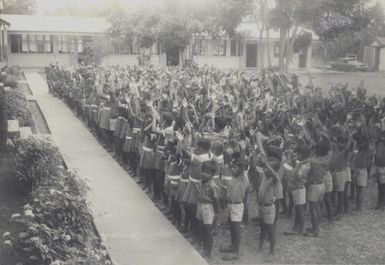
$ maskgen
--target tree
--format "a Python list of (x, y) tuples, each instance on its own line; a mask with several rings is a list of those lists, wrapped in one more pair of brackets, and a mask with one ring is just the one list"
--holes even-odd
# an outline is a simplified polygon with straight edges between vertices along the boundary
[[(384, 18), (381, 18), (382, 8), (373, 13), (373, 8), (370, 8), (369, 1), (367, 0), (345, 0), (341, 1), (333, 0), (329, 0), (320, 5), (313, 21), (313, 28), (318, 36), (319, 36), (323, 46), (324, 52), (324, 60), (325, 60), (332, 56), (344, 56), (347, 51), (354, 52), (360, 55), (366, 38), (369, 41), (373, 40), (367, 34), (367, 30), (371, 27), (377, 28), (384, 26), (384, 20), (378, 21)], [(376, 20), (371, 19), (375, 13)]]
[(30, 14), (34, 14), (36, 9), (36, 0), (4, 0), (4, 8), (3, 13), (6, 14), (23, 14), (25, 15)]

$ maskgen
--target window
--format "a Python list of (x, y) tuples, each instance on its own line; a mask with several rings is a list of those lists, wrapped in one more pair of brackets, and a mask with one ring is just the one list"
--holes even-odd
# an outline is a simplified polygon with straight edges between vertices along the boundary
[(36, 36), (36, 42), (37, 52), (40, 53), (44, 53), (44, 36), (39, 34), (37, 35)]
[(193, 45), (193, 54), (196, 55), (204, 55), (204, 41), (206, 40), (200, 39), (195, 39)]
[(36, 35), (30, 35), (28, 36), (29, 40), (29, 52), (33, 53), (37, 52), (37, 48)]
[(77, 47), (75, 43), (75, 39), (74, 38), (70, 38), (70, 44), (69, 48), (70, 46), (69, 51), (71, 53), (75, 53), (76, 50), (75, 50)]
[(22, 49), (21, 47), (22, 43), (22, 35), (20, 34), (11, 34), (10, 37), (10, 41), (11, 53), (20, 53)]
[(83, 42), (81, 38), (79, 41), (78, 39), (78, 43), (77, 48), (78, 53), (83, 53)]
[(29, 51), (28, 35), (26, 34), (22, 34), (22, 52), (24, 53), (28, 53)]
[(221, 56), (225, 56), (226, 54), (226, 40), (218, 40), (218, 54), (216, 55)]
[(280, 43), (281, 42), (277, 41), (275, 42), (274, 43), (274, 57), (279, 57), (280, 49)]
[(52, 51), (52, 44), (53, 46), (52, 40), (52, 36), (50, 35), (44, 35), (44, 52), (49, 53), (53, 52)]
[(225, 56), (226, 54), (226, 40), (205, 39), (198, 39), (194, 41), (194, 44), (193, 49), (194, 55), (202, 55), (221, 56)]
[(68, 45), (69, 39), (68, 41), (68, 36), (62, 36), (64, 35), (60, 36), (59, 37), (59, 53), (68, 53), (69, 49), (68, 51)]
[[(276, 41), (274, 44), (274, 57), (279, 57), (280, 51), (280, 41)], [(286, 57), (287, 53), (287, 48), (285, 44), (284, 53), (284, 57)]]

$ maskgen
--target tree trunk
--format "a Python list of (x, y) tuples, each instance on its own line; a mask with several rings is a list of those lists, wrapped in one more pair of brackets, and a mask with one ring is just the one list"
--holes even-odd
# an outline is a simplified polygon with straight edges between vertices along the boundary
[(272, 67), (272, 63), (271, 52), (269, 40), (270, 38), (270, 30), (268, 27), (266, 30), (266, 49), (267, 57), (268, 67), (270, 68)]
[(282, 27), (281, 29), (280, 27), (280, 43), (279, 60), (279, 71), (281, 74), (284, 73), (284, 66), (285, 49), (287, 38), (287, 29)]
[(260, 44), (259, 53), (260, 68), (261, 70), (264, 69), (264, 61), (265, 57), (264, 46), (264, 42), (263, 35), (265, 27), (264, 23), (263, 22), (260, 30), (259, 43)]
[(295, 25), (295, 27), (292, 33), (292, 35), (290, 39), (287, 44), (287, 54), (286, 58), (285, 71), (288, 72), (291, 60), (292, 60), (293, 52), (293, 48), (294, 42), (298, 32), (299, 27), (297, 26), (299, 25)]

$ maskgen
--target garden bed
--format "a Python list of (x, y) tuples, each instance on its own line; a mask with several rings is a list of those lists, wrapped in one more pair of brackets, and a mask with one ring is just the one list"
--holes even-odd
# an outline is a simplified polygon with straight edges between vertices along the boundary
[[(29, 199), (20, 187), (19, 183), (14, 176), (16, 173), (15, 165), (12, 156), (5, 153), (0, 153), (0, 236), (7, 232), (14, 234), (21, 232), (20, 228), (18, 226), (11, 222), (11, 216), (15, 213), (20, 212)], [(5, 265), (13, 265), (20, 261), (23, 264), (28, 264), (26, 260), (22, 260), (15, 256), (12, 251), (1, 242), (0, 247), (0, 264)]]
[(32, 96), (33, 94), (29, 87), (28, 83), (20, 83), (19, 81), (18, 86), (18, 88), (21, 90), (24, 95), (28, 96)]
[(36, 133), (43, 134), (49, 134), (51, 133), (49, 129), (48, 125), (43, 114), (42, 113), (40, 108), (38, 104), (35, 100), (29, 100), (28, 103), (28, 107), (32, 115), (34, 122), (33, 126), (31, 126), (32, 131), (35, 135)]

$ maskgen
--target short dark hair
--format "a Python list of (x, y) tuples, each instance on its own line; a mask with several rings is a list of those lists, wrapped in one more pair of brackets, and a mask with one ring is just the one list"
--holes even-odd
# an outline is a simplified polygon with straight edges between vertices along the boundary
[(306, 159), (310, 156), (311, 152), (311, 150), (309, 146), (305, 144), (301, 144), (297, 146), (296, 151), (298, 154), (302, 159)]
[(213, 160), (208, 160), (210, 161), (206, 161), (202, 163), (202, 171), (205, 172), (210, 173), (208, 174), (214, 175), (216, 173), (217, 169), (217, 163)]
[(318, 143), (317, 143), (315, 148), (315, 152), (317, 156), (325, 156), (329, 153), (331, 146), (330, 148), (330, 143), (328, 139), (324, 137), (322, 137)]
[(167, 126), (170, 126), (171, 125), (173, 120), (173, 116), (172, 113), (168, 112), (164, 112), (166, 113), (163, 113), (162, 118), (165, 122)]
[(202, 149), (206, 152), (208, 152), (210, 150), (211, 144), (210, 140), (205, 138), (203, 138), (199, 139), (196, 143), (196, 147), (197, 146)]

